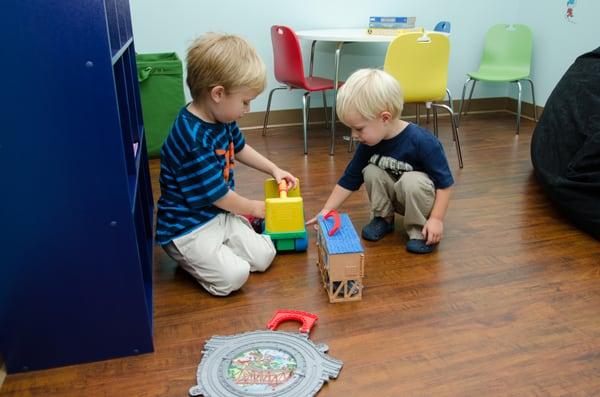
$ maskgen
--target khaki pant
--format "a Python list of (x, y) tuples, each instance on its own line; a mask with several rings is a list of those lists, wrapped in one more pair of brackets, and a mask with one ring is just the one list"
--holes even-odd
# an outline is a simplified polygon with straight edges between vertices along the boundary
[(403, 225), (410, 239), (423, 239), (421, 231), (431, 212), (435, 199), (435, 186), (426, 173), (416, 171), (404, 172), (397, 181), (385, 171), (370, 163), (362, 171), (371, 206), (371, 217), (386, 217), (393, 216), (394, 212), (404, 215)]
[(221, 213), (204, 225), (190, 233), (175, 239), (164, 247), (168, 255), (179, 263), (181, 267), (189, 273), (209, 292), (214, 295), (225, 296), (238, 289), (246, 282), (250, 271), (265, 271), (270, 265), (275, 256), (276, 251), (270, 237), (256, 233), (245, 218), (231, 213)]

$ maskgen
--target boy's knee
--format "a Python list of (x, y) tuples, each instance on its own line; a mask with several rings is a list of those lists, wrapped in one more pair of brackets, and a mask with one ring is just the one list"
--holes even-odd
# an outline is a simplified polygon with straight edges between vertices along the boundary
[(221, 272), (219, 281), (208, 286), (207, 290), (214, 295), (221, 296), (226, 296), (235, 291), (239, 290), (246, 282), (249, 276), (250, 269), (248, 265), (244, 266), (228, 266)]
[(270, 266), (276, 255), (276, 250), (274, 245), (272, 241), (268, 237), (268, 241), (261, 245), (260, 249), (256, 253), (253, 263), (251, 265), (251, 271), (265, 272)]
[(396, 184), (397, 189), (396, 190), (404, 195), (409, 195), (420, 194), (424, 193), (435, 194), (435, 188), (433, 183), (425, 173), (419, 172), (404, 172), (401, 177)]

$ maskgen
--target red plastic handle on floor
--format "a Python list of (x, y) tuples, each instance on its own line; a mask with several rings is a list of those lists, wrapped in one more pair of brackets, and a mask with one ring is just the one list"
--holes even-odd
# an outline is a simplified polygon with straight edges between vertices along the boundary
[(267, 325), (267, 328), (271, 330), (275, 330), (281, 323), (292, 320), (302, 323), (302, 325), (299, 330), (304, 333), (309, 333), (318, 318), (317, 314), (313, 314), (308, 312), (292, 310), (277, 310), (272, 318)]
[(324, 214), (324, 219), (327, 219), (333, 216), (334, 220), (334, 224), (333, 228), (329, 230), (328, 234), (329, 236), (333, 236), (339, 229), (341, 225), (340, 217), (337, 211), (333, 210), (330, 210), (325, 216)]

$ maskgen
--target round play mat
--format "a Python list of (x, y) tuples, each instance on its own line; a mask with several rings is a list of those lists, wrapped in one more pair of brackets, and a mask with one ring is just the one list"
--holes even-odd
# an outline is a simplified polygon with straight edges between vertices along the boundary
[[(229, 336), (214, 336), (205, 343), (202, 358), (197, 371), (197, 385), (191, 388), (189, 392), (191, 396), (258, 396), (281, 397), (299, 397), (314, 396), (330, 378), (336, 378), (342, 366), (342, 362), (327, 355), (328, 346), (324, 344), (315, 344), (308, 338), (308, 334), (317, 318), (314, 314), (288, 310), (277, 312), (268, 325), (269, 329), (250, 332)], [(303, 325), (298, 333), (275, 330), (280, 323), (289, 320), (301, 321)]]

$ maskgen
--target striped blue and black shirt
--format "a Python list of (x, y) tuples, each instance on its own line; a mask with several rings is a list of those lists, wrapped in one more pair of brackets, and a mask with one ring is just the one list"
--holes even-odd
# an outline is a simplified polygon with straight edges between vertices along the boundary
[(176, 238), (190, 232), (214, 218), (218, 214), (225, 211), (212, 204), (234, 189), (234, 154), (243, 149), (245, 140), (235, 121), (227, 124), (205, 122), (191, 113), (184, 107), (179, 113), (173, 125), (171, 132), (165, 141), (161, 150), (161, 163), (160, 180), (161, 196), (158, 202), (156, 241), (163, 246)]

